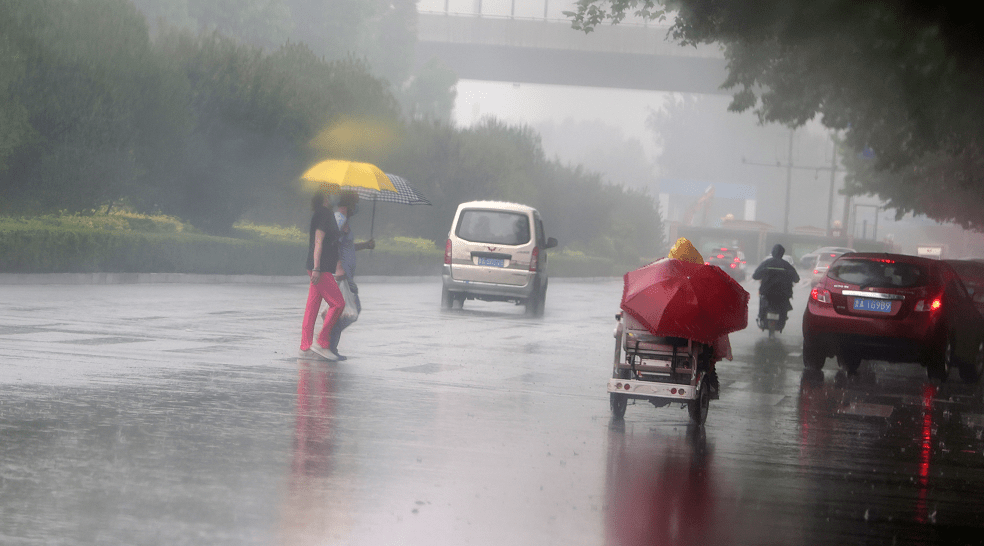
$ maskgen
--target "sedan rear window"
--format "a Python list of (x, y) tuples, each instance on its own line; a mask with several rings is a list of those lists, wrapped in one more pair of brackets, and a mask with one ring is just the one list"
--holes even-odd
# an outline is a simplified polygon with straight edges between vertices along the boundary
[(456, 234), (460, 238), (473, 242), (509, 245), (521, 245), (529, 242), (531, 233), (528, 216), (521, 213), (481, 210), (463, 210), (460, 216)]
[(902, 288), (925, 285), (928, 281), (928, 273), (922, 265), (894, 261), (889, 259), (845, 259), (840, 261), (829, 270), (828, 276), (836, 280), (864, 287), (879, 287)]

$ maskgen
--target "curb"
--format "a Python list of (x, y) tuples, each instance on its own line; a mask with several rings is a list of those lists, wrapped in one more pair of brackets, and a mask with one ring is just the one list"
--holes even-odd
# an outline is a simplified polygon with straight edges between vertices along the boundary
[[(306, 284), (310, 281), (306, 275), (275, 276), (253, 275), (219, 275), (172, 273), (53, 273), (51, 274), (0, 274), (0, 285), (104, 285), (127, 284), (168, 284), (172, 283), (193, 284)], [(440, 281), (440, 276), (362, 276), (357, 278), (359, 283), (389, 282), (425, 282)]]
[[(182, 283), (187, 284), (305, 284), (309, 282), (307, 275), (275, 276), (251, 275), (219, 275), (172, 273), (72, 273), (22, 274), (0, 273), (0, 286), (9, 285), (94, 285)], [(355, 277), (358, 283), (427, 283), (440, 281), (440, 275), (426, 276), (383, 276), (367, 275)], [(602, 282), (620, 280), (620, 277), (551, 277), (549, 282)]]

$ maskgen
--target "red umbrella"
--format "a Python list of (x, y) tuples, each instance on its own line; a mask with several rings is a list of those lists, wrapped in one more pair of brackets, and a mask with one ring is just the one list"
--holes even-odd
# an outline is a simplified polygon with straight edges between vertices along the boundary
[(747, 327), (749, 293), (719, 267), (703, 264), (695, 264), (674, 259), (666, 258), (625, 274), (621, 309), (643, 324), (653, 335), (681, 337), (709, 344), (724, 335)]

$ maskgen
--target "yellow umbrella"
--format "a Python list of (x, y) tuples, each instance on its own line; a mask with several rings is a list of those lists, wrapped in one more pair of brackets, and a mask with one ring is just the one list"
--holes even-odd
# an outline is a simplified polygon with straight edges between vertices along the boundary
[(366, 188), (381, 191), (398, 191), (384, 172), (374, 165), (368, 163), (364, 163), (341, 160), (326, 160), (320, 162), (309, 169), (302, 175), (302, 179), (313, 184), (335, 184), (341, 187), (355, 187)]

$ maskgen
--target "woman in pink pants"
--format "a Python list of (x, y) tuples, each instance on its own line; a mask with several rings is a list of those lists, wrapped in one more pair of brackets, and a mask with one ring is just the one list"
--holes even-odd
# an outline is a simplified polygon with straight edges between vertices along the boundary
[[(309, 250), (307, 258), (307, 267), (310, 278), (309, 292), (302, 327), (302, 337), (300, 349), (300, 357), (319, 357), (332, 361), (338, 361), (338, 355), (330, 349), (330, 333), (344, 308), (344, 301), (335, 279), (335, 275), (342, 275), (338, 254), (338, 242), (340, 234), (331, 206), (328, 193), (318, 192), (312, 199), (313, 212), (309, 233)], [(314, 341), (314, 327), (322, 300), (326, 301), (329, 306), (318, 340)]]

